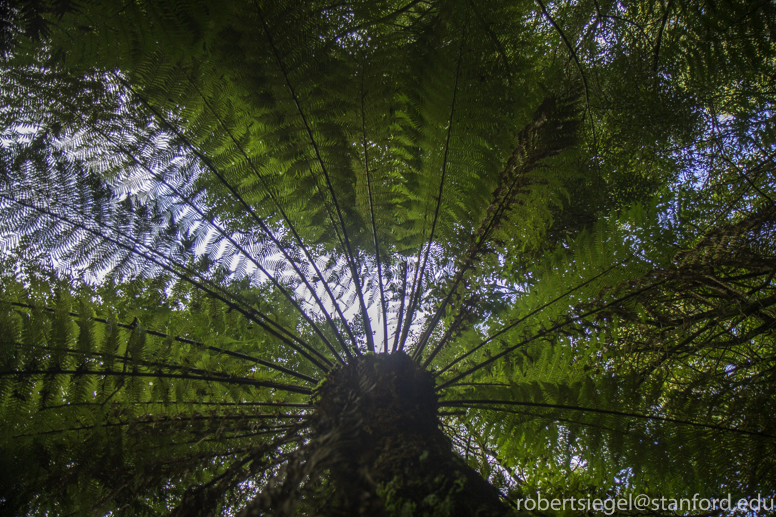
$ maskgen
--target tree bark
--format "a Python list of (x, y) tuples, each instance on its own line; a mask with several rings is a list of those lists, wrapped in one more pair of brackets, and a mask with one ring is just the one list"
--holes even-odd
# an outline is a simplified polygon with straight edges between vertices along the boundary
[(496, 490), (454, 452), (450, 441), (441, 430), (433, 376), (403, 353), (362, 356), (332, 373), (314, 396), (315, 411), (311, 427), (321, 446), (328, 448), (326, 469), (334, 490), (334, 496), (325, 513), (332, 515), (380, 515), (501, 516), (509, 513)]
[(308, 422), (310, 434), (307, 443), (293, 453), (284, 467), (239, 516), (244, 517), (275, 515), (299, 515), (392, 517), (398, 516), (461, 517), (477, 516), (488, 517), (510, 515), (497, 490), (484, 479), (453, 451), (451, 442), (440, 429), (438, 403), (433, 376), (402, 352), (390, 354), (368, 354), (354, 358), (347, 364), (331, 372), (313, 394), (313, 413)]

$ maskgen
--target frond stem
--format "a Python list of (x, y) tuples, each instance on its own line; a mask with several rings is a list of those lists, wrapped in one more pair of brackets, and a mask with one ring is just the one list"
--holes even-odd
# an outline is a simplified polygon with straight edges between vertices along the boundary
[(481, 409), (498, 411), (498, 408), (481, 407), (477, 407), (478, 404), (488, 404), (533, 407), (567, 410), (619, 416), (665, 422), (743, 434), (747, 435), (763, 437), (776, 438), (776, 435), (727, 427), (713, 424), (704, 424), (686, 420), (650, 415), (595, 408), (546, 403), (528, 402), (521, 402), (506, 400), (464, 399), (458, 400), (440, 400), (439, 407), (470, 407), (474, 409)]
[(378, 280), (383, 321), (383, 333), (384, 354), (388, 352), (388, 338), (387, 315), (387, 309), (384, 291), (384, 285), (379, 243), (376, 225), (375, 215), (369, 165), (365, 108), (365, 89), (364, 85), (365, 69), (365, 62), (362, 67), (361, 82), (361, 96), (360, 101), (362, 129), (362, 144), (364, 152), (364, 163), (371, 225), (375, 250), (375, 256), (378, 272)]
[(525, 321), (529, 318), (556, 303), (562, 299), (594, 281), (620, 266), (622, 264), (615, 264), (597, 275), (565, 292), (510, 324), (504, 327), (497, 332), (454, 360), (443, 368), (434, 374), (436, 377), (449, 369), (457, 363), (472, 354), (498, 337)]
[[(81, 229), (154, 263), (166, 271), (187, 282), (242, 314), (247, 318), (259, 325), (268, 332), (299, 353), (322, 371), (327, 372), (328, 368), (324, 366), (303, 349), (308, 349), (330, 367), (331, 363), (315, 349), (291, 334), (291, 338), (299, 342), (304, 348), (300, 347), (287, 337), (281, 334), (284, 330), (282, 326), (267, 318), (258, 311), (252, 308), (248, 310), (236, 303), (229, 300), (195, 279), (182, 274), (169, 265), (151, 256), (145, 254), (131, 246), (106, 235), (102, 231), (87, 227), (85, 224), (74, 221), (64, 215), (55, 213), (37, 206), (23, 202), (0, 193), (0, 197), (37, 211)], [(143, 243), (129, 237), (124, 236), (139, 246), (146, 247)], [(278, 329), (273, 328), (270, 323), (274, 324)], [(151, 253), (159, 254), (152, 249)], [(225, 296), (234, 296), (230, 293)], [(184, 266), (179, 266), (186, 270)]]
[(397, 324), (394, 334), (394, 342), (392, 348), (392, 353), (397, 351), (400, 335), (403, 329), (402, 327), (404, 312), (405, 301), (406, 297), (408, 264), (407, 266), (406, 261), (401, 263), (402, 277), (402, 281), (400, 306), (399, 308)]
[(288, 72), (280, 54), (279, 50), (275, 44), (260, 5), (254, 0), (254, 4), (262, 23), (264, 31), (268, 39), (274, 55), (280, 69), (295, 106), (304, 126), (322, 173), (337, 214), (339, 225), (342, 232), (343, 246), (350, 269), (351, 275), (355, 284), (366, 336), (368, 350), (374, 353), (374, 338), (372, 334), (371, 325), (363, 298), (362, 285), (355, 258), (351, 245), (341, 209), (331, 182), (327, 168), (319, 147), (301, 104), (296, 91), (291, 82)]
[[(411, 304), (408, 311), (407, 318), (407, 327), (411, 324), (421, 294), (425, 270), (433, 241), (441, 207), (448, 162), (448, 158), (450, 149), (450, 143), (454, 126), (453, 122), (458, 91), (458, 86), (460, 75), (460, 70), (463, 59), (463, 51), (466, 38), (465, 33), (461, 39), (458, 58), (456, 68), (451, 105), (446, 134), (442, 164), (442, 170), (436, 200), (436, 205), (429, 236), (418, 278), (417, 290), (414, 299), (411, 296)], [(400, 349), (404, 348), (405, 341), (408, 334), (404, 333)], [(413, 354), (412, 359), (418, 360), (417, 354)]]
[(517, 349), (541, 337), (582, 319), (588, 316), (609, 308), (656, 287), (666, 282), (666, 280), (662, 280), (632, 293), (610, 303), (584, 313), (537, 333), (530, 337), (512, 346), (482, 362), (472, 367), (460, 374), (436, 387), (437, 392), (451, 385), (461, 379), (502, 358)]
[[(143, 105), (164, 125), (174, 133), (216, 177), (227, 189), (284, 255), (296, 273), (310, 291), (336, 334), (337, 330), (323, 304), (318, 297), (316, 291), (309, 283), (305, 275), (299, 270), (295, 260), (289, 256), (287, 251), (267, 225), (248, 203), (241, 197), (237, 191), (218, 170), (209, 158), (197, 149), (181, 131), (167, 120), (161, 113), (148, 102), (127, 82), (118, 75), (113, 74), (116, 79), (136, 97), (140, 100)], [(281, 208), (276, 204), (281, 210), (284, 218), (300, 246), (317, 273), (317, 266), (296, 232), (295, 227), (291, 225)], [(333, 295), (329, 292), (335, 307), (349, 330), (346, 322)], [(335, 354), (336, 359), (343, 362), (339, 355)], [(350, 356), (349, 351), (344, 346), (346, 355)], [(351, 336), (355, 345), (355, 339)]]
[[(160, 176), (138, 160), (133, 154), (119, 144), (114, 142), (119, 149), (137, 164), (177, 195), (206, 222), (239, 251), (272, 282), (299, 313), (311, 326), (335, 358), (344, 364), (341, 358), (329, 341), (309, 315), (304, 311), (294, 298), (275, 277), (271, 274), (227, 232), (212, 220), (207, 217), (202, 210)], [(263, 226), (262, 230), (269, 235), (275, 245), (286, 254), (288, 253), (281, 247), (268, 227)], [(328, 314), (320, 300), (316, 297), (319, 306), (328, 318)], [(298, 272), (302, 280), (307, 283), (306, 278)], [(104, 135), (108, 140), (113, 141), (109, 135)], [(287, 256), (289, 262), (293, 264), (292, 260)], [(333, 329), (337, 327), (332, 324)]]
[[(244, 158), (256, 177), (261, 181), (265, 191), (270, 197), (303, 253), (319, 278), (324, 278), (311, 254), (298, 233), (295, 226), (262, 175), (258, 171), (244, 149), (224, 123), (214, 108), (199, 89), (194, 85), (203, 101)], [(348, 358), (352, 357), (337, 327), (334, 323), (327, 309), (308, 279), (301, 271), (295, 262), (268, 227), (263, 225), (262, 229), (270, 238), (287, 259), (298, 276), (305, 285), (323, 314)], [(330, 342), (303, 310), (298, 309), (309, 322), (319, 336), (342, 365), (343, 360), (334, 350)], [(352, 343), (356, 345), (355, 337), (350, 333), (350, 329), (333, 294), (326, 283), (324, 282), (327, 293), (338, 314), (345, 325)], [(292, 301), (296, 307), (296, 302)]]
[(48, 370), (8, 371), (0, 371), (0, 376), (19, 376), (72, 375), (86, 375), (132, 377), (165, 378), (185, 379), (230, 384), (263, 387), (294, 393), (308, 395), (312, 394), (312, 389), (306, 387), (244, 378), (181, 374), (172, 373), (156, 372), (116, 371), (110, 370), (56, 369)]

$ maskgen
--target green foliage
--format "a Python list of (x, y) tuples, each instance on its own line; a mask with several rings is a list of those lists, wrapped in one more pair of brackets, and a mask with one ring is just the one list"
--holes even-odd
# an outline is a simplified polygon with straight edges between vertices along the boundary
[[(3, 503), (14, 512), (65, 512), (84, 508), (86, 501), (93, 511), (121, 510), (144, 513), (143, 506), (152, 502), (137, 501), (133, 494), (183, 481), (180, 490), (171, 488), (151, 506), (157, 510), (181, 504), (187, 490), (199, 490), (217, 482), (236, 499), (214, 500), (220, 505), (241, 499), (234, 478), (245, 466), (234, 469), (233, 461), (260, 463), (265, 453), (279, 446), (277, 438), (295, 425), (302, 413), (281, 414), (282, 405), (266, 415), (256, 411), (271, 390), (280, 390), (283, 402), (291, 403), (310, 388), (285, 385), (282, 373), (254, 371), (239, 350), (254, 350), (262, 334), (245, 330), (245, 322), (233, 319), (220, 336), (211, 336), (216, 344), (228, 343), (233, 356), (220, 353), (224, 350), (176, 335), (196, 335), (211, 327), (199, 312), (174, 311), (164, 315), (145, 305), (136, 306), (125, 297), (115, 305), (110, 303), (113, 293), (81, 287), (77, 296), (63, 286), (44, 291), (29, 288), (31, 283), (5, 278), (1, 322), (3, 333), (3, 374), (0, 379), (3, 413), (3, 454), (8, 468), (4, 470)], [(117, 321), (128, 309), (135, 319), (129, 324)], [(148, 323), (173, 335), (146, 327), (141, 321)], [(49, 299), (52, 307), (35, 305)]]
[[(378, 494), (385, 502), (386, 513), (392, 517), (418, 516), (429, 517), (450, 517), (453, 513), (453, 504), (451, 500), (452, 495), (461, 491), (465, 482), (464, 476), (459, 476), (455, 483), (444, 493), (437, 493), (445, 487), (429, 487), (429, 495), (424, 499), (419, 507), (415, 502), (406, 500), (397, 495), (395, 485), (395, 480), (378, 488)], [(421, 461), (426, 459), (421, 455)]]
[[(457, 452), (509, 500), (530, 495), (611, 497), (642, 493), (667, 497), (776, 495), (774, 361), (776, 243), (774, 86), (776, 9), (772, 2), (412, 0), (176, 2), (19, 1), (0, 5), (0, 271), (0, 510), (5, 514), (236, 515), (269, 500), (276, 514), (336, 514), (337, 483), (319, 472), (324, 439), (310, 430), (311, 407), (333, 371), (360, 355), (404, 351), (437, 378), (442, 427)], [(454, 498), (429, 485), (427, 499), (400, 501), (389, 482), (378, 490), (387, 514), (455, 515)], [(439, 472), (441, 491), (451, 490), (451, 473)]]

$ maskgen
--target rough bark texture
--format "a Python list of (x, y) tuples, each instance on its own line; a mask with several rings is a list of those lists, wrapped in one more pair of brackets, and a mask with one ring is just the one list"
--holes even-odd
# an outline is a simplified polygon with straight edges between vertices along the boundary
[(501, 501), (498, 492), (452, 450), (451, 441), (441, 432), (433, 376), (403, 353), (358, 356), (347, 364), (332, 371), (313, 395), (313, 414), (301, 425), (308, 430), (306, 443), (290, 454), (284, 466), (240, 514), (241, 517), (310, 515), (336, 517), (343, 516), (395, 517), (424, 516), (435, 517), (504, 516), (512, 513)]
[(432, 375), (402, 353), (363, 356), (334, 371), (318, 390), (314, 398), (315, 410), (310, 427), (319, 445), (327, 450), (319, 452), (319, 457), (327, 457), (317, 466), (325, 468), (335, 494), (322, 513), (333, 515), (399, 515), (500, 516), (509, 513), (501, 501), (498, 492), (452, 450), (450, 441), (440, 429), (437, 402)]

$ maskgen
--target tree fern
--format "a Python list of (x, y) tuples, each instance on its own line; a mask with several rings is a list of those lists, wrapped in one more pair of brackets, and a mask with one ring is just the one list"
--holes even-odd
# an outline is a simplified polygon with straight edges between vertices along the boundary
[(201, 2), (68, 3), (23, 1), (3, 8), (0, 163), (0, 247), (4, 264), (0, 305), (1, 508), (14, 514), (341, 515), (507, 515), (515, 500), (541, 493), (561, 497), (773, 495), (773, 241), (772, 7), (717, 6), (643, 2), (355, 1), (338, 4), (257, 0), (212, 6)]

